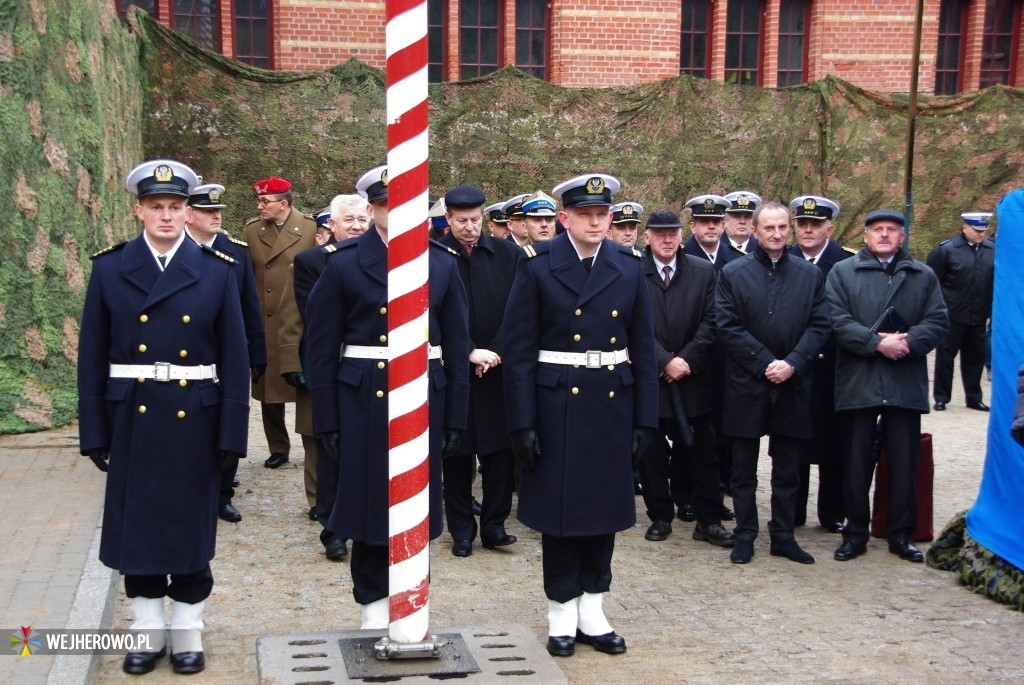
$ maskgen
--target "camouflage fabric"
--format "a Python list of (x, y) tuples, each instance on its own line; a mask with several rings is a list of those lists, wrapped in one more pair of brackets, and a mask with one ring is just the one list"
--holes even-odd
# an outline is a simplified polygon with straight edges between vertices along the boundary
[(1024, 571), (1007, 562), (982, 546), (966, 533), (966, 511), (961, 511), (947, 524), (926, 554), (926, 563), (933, 568), (957, 573), (959, 581), (971, 592), (985, 595), (1016, 610), (1024, 611)]

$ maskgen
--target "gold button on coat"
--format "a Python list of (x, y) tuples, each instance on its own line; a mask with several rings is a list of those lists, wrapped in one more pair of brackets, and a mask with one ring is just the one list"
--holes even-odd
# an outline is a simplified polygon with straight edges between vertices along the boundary
[(139, 320), (143, 323), (149, 322), (148, 321), (148, 315), (144, 314), (143, 314), (139, 317)]
[(381, 307), (379, 311), (381, 315), (383, 315), (387, 313), (387, 307)]
[(181, 419), (185, 418), (186, 414), (186, 412), (182, 410), (177, 412), (177, 416), (180, 420)]
[(614, 391), (610, 391), (608, 395), (610, 399), (611, 398), (614, 398), (615, 394)]
[(187, 350), (182, 350), (179, 352), (179, 356), (183, 358), (184, 358), (188, 356), (188, 354)]
[(618, 311), (616, 310), (612, 310), (611, 315), (614, 318), (618, 316)]
[(387, 341), (387, 336), (385, 335), (381, 335), (379, 339), (382, 343)]
[(145, 378), (144, 377), (140, 377), (137, 379), (139, 383), (143, 383), (145, 382)]
[(148, 347), (144, 344), (140, 344), (138, 347), (138, 351), (141, 352), (146, 352)]
[(180, 379), (179, 381), (179, 385), (182, 387), (186, 387), (187, 385), (187, 380), (185, 379)]
[(581, 340), (581, 336), (579, 334), (575, 334), (573, 337), (573, 340), (577, 342), (578, 342)]
[(378, 368), (380, 369), (384, 369), (386, 365), (385, 362), (381, 361), (379, 361), (377, 365)]
[(384, 396), (384, 392), (380, 390), (379, 389), (376, 393), (376, 397), (378, 398), (382, 398)]
[(189, 315), (184, 315), (182, 318), (183, 323), (187, 324), (190, 323), (191, 319)]
[(610, 338), (609, 342), (612, 344), (616, 343), (616, 337), (611, 337), (613, 338)]
[(141, 405), (138, 408), (138, 412), (141, 414), (145, 414), (147, 409), (145, 405)]
[(574, 387), (570, 390), (573, 395), (578, 395), (579, 393), (579, 391), (578, 387)]
[(576, 309), (574, 313), (575, 313), (576, 316), (580, 316), (582, 313), (580, 309)]

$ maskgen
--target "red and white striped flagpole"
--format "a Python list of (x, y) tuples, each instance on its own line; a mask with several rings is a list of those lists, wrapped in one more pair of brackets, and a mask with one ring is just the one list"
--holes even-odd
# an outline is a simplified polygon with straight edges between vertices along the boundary
[(387, 149), (389, 218), (388, 226), (389, 466), (389, 579), (390, 608), (389, 639), (400, 644), (426, 641), (429, 627), (429, 491), (429, 426), (427, 360), (428, 331), (428, 149), (427, 0), (386, 0)]

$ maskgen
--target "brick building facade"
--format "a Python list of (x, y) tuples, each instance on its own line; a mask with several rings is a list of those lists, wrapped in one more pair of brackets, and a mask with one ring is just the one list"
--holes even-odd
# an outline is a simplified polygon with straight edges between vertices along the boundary
[[(770, 87), (793, 85), (835, 75), (870, 90), (905, 93), (909, 88), (917, 2), (913, 0), (428, 0), (431, 81), (460, 80), (512, 65), (553, 83), (576, 88), (630, 85), (687, 73), (703, 78)], [(330, 67), (353, 58), (382, 69), (385, 61), (385, 0), (113, 0), (120, 10), (139, 4), (162, 22), (188, 34), (207, 47), (244, 62), (271, 69), (305, 71)], [(919, 92), (957, 93), (996, 84), (1024, 86), (1024, 56), (1019, 49), (1024, 0), (924, 0)]]

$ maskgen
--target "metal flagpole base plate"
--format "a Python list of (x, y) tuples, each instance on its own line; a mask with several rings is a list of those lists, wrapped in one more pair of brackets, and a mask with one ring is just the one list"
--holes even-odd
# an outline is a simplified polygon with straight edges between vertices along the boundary
[(363, 631), (363, 635), (339, 639), (340, 648), (349, 679), (384, 678), (419, 676), (445, 676), (478, 673), (480, 669), (459, 633), (446, 633), (432, 636), (424, 642), (407, 644), (393, 642), (387, 637), (380, 637), (377, 631)]
[(374, 648), (386, 635), (386, 631), (369, 631), (355, 630), (261, 637), (256, 644), (261, 685), (341, 684), (353, 682), (401, 681), (403, 685), (435, 684), (439, 678), (457, 677), (474, 684), (509, 684), (509, 678), (521, 683), (563, 685), (568, 681), (545, 649), (543, 640), (524, 626), (472, 626), (440, 629), (433, 638), (439, 645), (439, 657), (377, 659)]

